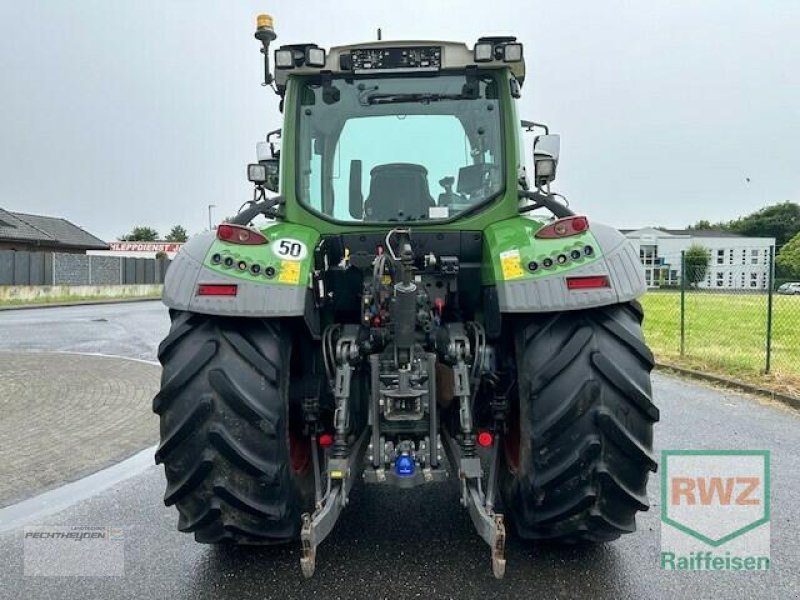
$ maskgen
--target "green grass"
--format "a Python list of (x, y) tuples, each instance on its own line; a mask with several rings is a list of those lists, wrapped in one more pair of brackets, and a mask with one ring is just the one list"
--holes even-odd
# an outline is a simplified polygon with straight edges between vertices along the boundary
[(645, 311), (644, 331), (648, 343), (660, 359), (695, 368), (713, 371), (795, 392), (800, 388), (800, 296), (773, 296), (773, 326), (771, 375), (764, 376), (766, 350), (767, 308), (768, 297), (763, 294), (687, 291), (685, 298), (685, 332), (684, 353), (681, 357), (680, 330), (680, 292), (657, 291), (646, 294), (641, 300)]

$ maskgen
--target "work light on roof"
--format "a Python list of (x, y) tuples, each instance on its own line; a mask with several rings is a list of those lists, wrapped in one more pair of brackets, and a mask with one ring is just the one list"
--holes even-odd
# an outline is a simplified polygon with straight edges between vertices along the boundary
[(324, 49), (316, 47), (307, 47), (305, 55), (305, 64), (312, 67), (324, 67), (325, 65), (326, 54)]
[(503, 57), (504, 62), (518, 62), (522, 60), (523, 52), (523, 48), (521, 43), (509, 43), (504, 45), (503, 52), (504, 52)]
[(494, 48), (493, 44), (489, 42), (478, 42), (474, 47), (474, 62), (488, 62), (493, 60), (493, 56)]
[(281, 49), (275, 51), (275, 64), (276, 68), (281, 69), (289, 69), (294, 67), (294, 55), (292, 50), (287, 50)]

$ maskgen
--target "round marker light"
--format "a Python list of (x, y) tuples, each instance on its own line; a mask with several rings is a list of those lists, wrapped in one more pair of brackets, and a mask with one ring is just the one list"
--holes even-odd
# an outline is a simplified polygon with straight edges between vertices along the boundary
[(318, 439), (318, 445), (323, 448), (327, 448), (332, 445), (334, 440), (332, 435), (329, 433), (321, 433)]
[(493, 444), (494, 439), (492, 433), (488, 431), (481, 431), (478, 435), (477, 440), (479, 445), (484, 448), (489, 447)]
[(395, 470), (398, 476), (405, 477), (413, 476), (415, 469), (415, 463), (412, 457), (406, 454), (403, 454), (396, 459), (395, 464)]

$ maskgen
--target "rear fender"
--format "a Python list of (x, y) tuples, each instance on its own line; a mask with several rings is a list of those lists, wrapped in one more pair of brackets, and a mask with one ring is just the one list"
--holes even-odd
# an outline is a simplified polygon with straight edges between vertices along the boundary
[[(276, 223), (261, 230), (269, 241), (263, 245), (238, 245), (218, 240), (214, 232), (205, 232), (194, 237), (181, 249), (167, 271), (162, 299), (163, 303), (170, 308), (205, 314), (251, 317), (278, 317), (303, 316), (306, 310), (310, 287), (313, 252), (320, 235), (311, 228), (290, 224)], [(219, 284), (236, 285), (236, 294), (232, 296), (198, 295), (201, 284)]]
[[(546, 312), (583, 309), (631, 301), (641, 296), (646, 290), (644, 274), (638, 255), (638, 248), (617, 230), (609, 226), (590, 222), (589, 230), (578, 235), (555, 239), (538, 239), (533, 236), (546, 222), (528, 217), (518, 217), (493, 224), (486, 229), (484, 255), (488, 257), (482, 276), (484, 286), (496, 285), (499, 310), (504, 313)], [(567, 286), (567, 277), (607, 276), (610, 287), (571, 291)]]

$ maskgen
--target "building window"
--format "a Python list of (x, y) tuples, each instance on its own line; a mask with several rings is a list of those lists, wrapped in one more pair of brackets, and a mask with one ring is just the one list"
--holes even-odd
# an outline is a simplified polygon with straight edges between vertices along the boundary
[(754, 249), (752, 250), (751, 251), (751, 264), (756, 265), (759, 263), (759, 251), (758, 249)]
[(750, 278), (750, 288), (754, 288), (758, 287), (758, 273), (752, 272), (751, 271)]
[(724, 260), (725, 250), (723, 249), (718, 249), (717, 251), (716, 264), (720, 264), (718, 265), (724, 264)]
[(716, 287), (723, 287), (724, 283), (724, 273), (720, 271), (721, 272), (717, 272), (716, 277)]

